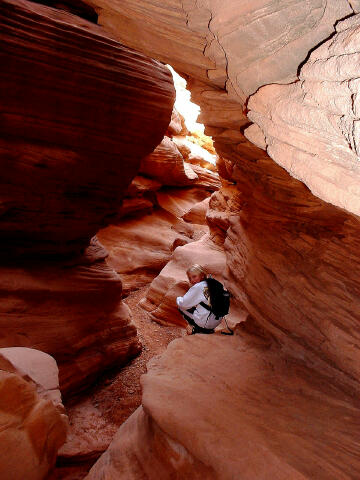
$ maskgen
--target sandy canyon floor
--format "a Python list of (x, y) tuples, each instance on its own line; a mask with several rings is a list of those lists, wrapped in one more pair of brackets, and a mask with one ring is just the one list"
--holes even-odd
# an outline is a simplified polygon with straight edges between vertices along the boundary
[(138, 330), (138, 335), (143, 346), (142, 353), (125, 367), (118, 371), (113, 370), (103, 375), (93, 387), (82, 395), (71, 400), (65, 404), (70, 421), (70, 430), (67, 442), (60, 451), (56, 468), (50, 476), (48, 480), (82, 480), (101, 453), (106, 450), (112, 438), (121, 424), (134, 412), (141, 402), (140, 376), (146, 372), (146, 365), (153, 356), (161, 354), (172, 340), (185, 334), (185, 330), (180, 328), (160, 326), (149, 319), (148, 315), (138, 304), (145, 295), (148, 287), (144, 287), (130, 294), (125, 300), (132, 312), (134, 322)]

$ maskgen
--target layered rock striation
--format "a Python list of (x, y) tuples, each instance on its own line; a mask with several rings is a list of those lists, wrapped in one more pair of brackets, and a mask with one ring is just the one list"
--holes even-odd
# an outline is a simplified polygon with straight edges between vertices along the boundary
[(140, 159), (150, 152), (161, 140), (170, 120), (174, 91), (170, 75), (166, 69), (158, 63), (117, 43), (99, 27), (76, 16), (24, 1), (9, 0), (1, 3), (3, 68), (6, 73), (2, 79), (2, 114), (1, 159), (4, 168), (1, 182), (2, 198), (1, 249), (3, 253), (35, 251), (39, 254), (79, 251), (108, 219), (117, 212), (121, 198), (139, 167)]
[[(215, 0), (177, 3), (128, 2), (124, 12), (106, 0), (97, 0), (100, 22), (125, 42), (172, 64), (177, 70), (191, 76), (188, 82), (194, 101), (202, 107), (201, 119), (215, 142), (223, 185), (210, 199), (207, 216), (212, 244), (225, 253), (226, 265), (222, 272), (224, 281), (241, 306), (249, 313), (245, 326), (239, 326), (234, 339), (212, 336), (183, 339), (172, 344), (162, 359), (155, 360), (144, 380), (143, 406), (123, 429), (108, 451), (91, 472), (88, 478), (130, 478), (153, 477), (162, 464), (166, 475), (189, 478), (188, 469), (201, 472), (202, 478), (232, 478), (356, 479), (359, 475), (358, 423), (359, 357), (359, 233), (357, 178), (357, 84), (355, 68), (358, 52), (358, 2), (338, 1), (299, 1), (219, 2)], [(159, 321), (174, 319), (174, 297), (185, 288), (183, 271), (197, 254), (194, 243), (177, 249), (172, 260), (152, 283), (145, 305)], [(140, 38), (133, 34), (145, 18), (151, 18)], [(139, 448), (146, 438), (154, 457)], [(249, 141), (242, 135), (250, 119), (258, 124), (247, 130)], [(127, 459), (136, 457), (136, 469)], [(166, 451), (166, 460), (160, 450), (160, 444)]]
[[(209, 169), (209, 162), (205, 157), (209, 156), (208, 152), (187, 140), (185, 136), (184, 120), (174, 108), (168, 134), (151, 154), (142, 159), (139, 172), (130, 185), (125, 195), (124, 202), (119, 213), (119, 219), (106, 228), (98, 232), (98, 237), (109, 251), (108, 264), (116, 270), (123, 282), (125, 294), (143, 286), (152, 281), (169, 260), (176, 247), (197, 240), (208, 231), (205, 219), (207, 203), (212, 192), (219, 189), (221, 182), (215, 168)], [(192, 157), (191, 146), (197, 147), (197, 158)], [(190, 164), (190, 159), (195, 162)]]
[[(205, 234), (198, 240), (192, 243), (176, 248), (170, 260), (155, 279), (152, 282), (145, 298), (141, 301), (140, 305), (148, 312), (151, 319), (163, 325), (179, 325), (184, 327), (187, 323), (183, 318), (179, 312), (176, 305), (176, 297), (181, 296), (188, 290), (189, 286), (186, 271), (191, 265), (196, 264), (204, 265), (207, 272), (220, 281), (224, 281), (224, 274), (226, 270), (226, 257), (222, 246), (216, 245), (211, 239), (209, 234)], [(233, 326), (245, 320), (247, 316), (245, 311), (235, 298), (233, 299), (231, 314), (227, 317), (229, 325)]]
[(61, 388), (66, 395), (86, 385), (104, 368), (125, 363), (139, 351), (140, 347), (128, 308), (122, 303), (122, 285), (118, 276), (105, 262), (106, 252), (93, 236), (118, 213), (122, 198), (139, 167), (141, 158), (149, 154), (162, 139), (170, 121), (174, 98), (174, 86), (168, 69), (159, 63), (120, 44), (100, 27), (69, 13), (22, 0), (6, 0), (0, 4), (2, 51), (2, 85), (0, 151), (1, 167), (1, 272), (0, 293), (1, 298), (0, 347), (20, 346), (35, 347), (53, 355), (59, 363)]
[(356, 214), (360, 215), (360, 193), (359, 189), (360, 169), (359, 121), (359, 84), (357, 64), (360, 53), (360, 14), (337, 24), (336, 35), (312, 52), (311, 56), (301, 70), (298, 82), (288, 85), (270, 85), (262, 88), (249, 102), (249, 117), (255, 124), (248, 129), (247, 137), (259, 146), (263, 146), (271, 157), (294, 177), (304, 182), (316, 196)]
[(61, 391), (66, 395), (87, 386), (96, 377), (99, 372), (111, 366), (124, 364), (141, 350), (136, 334), (136, 328), (131, 322), (131, 314), (128, 308), (122, 301), (122, 286), (119, 276), (105, 263), (106, 251), (94, 241), (82, 257), (67, 261), (49, 262), (45, 264), (31, 262), (23, 263), (21, 267), (2, 267), (2, 277), (0, 328), (0, 345), (5, 346), (26, 346), (50, 353), (57, 359), (60, 370), (60, 381)]
[(243, 329), (240, 336), (224, 337), (217, 335), (197, 335), (172, 342), (163, 356), (152, 360), (147, 374), (142, 377), (143, 393), (143, 405), (121, 427), (109, 448), (90, 471), (87, 480), (114, 479), (128, 480), (165, 478), (222, 480), (241, 479), (248, 480), (293, 479), (346, 480), (355, 479), (360, 468), (358, 445), (353, 441), (358, 437), (360, 414), (358, 400), (333, 384), (331, 378), (308, 368), (301, 359), (292, 359), (278, 349), (270, 339)]
[[(338, 33), (323, 45), (314, 50), (302, 70), (300, 81), (288, 86), (268, 86), (258, 92), (250, 102), (250, 114), (263, 128), (262, 136), (253, 127), (253, 139), (256, 144), (279, 152), (278, 161), (292, 161), (291, 172), (299, 168), (298, 178), (310, 177), (310, 168), (303, 169), (305, 153), (302, 162), (296, 163), (294, 156), (281, 156), (281, 151), (292, 152), (300, 158), (309, 141), (310, 157), (317, 151), (322, 166), (311, 162), (312, 178), (329, 175), (337, 186), (333, 191), (341, 197), (345, 188), (356, 204), (356, 177), (350, 182), (350, 175), (356, 174), (356, 135), (351, 138), (351, 129), (356, 127), (356, 83), (351, 59), (357, 58), (357, 18), (354, 14), (358, 7), (355, 2), (295, 2), (300, 15), (289, 18), (289, 8), (296, 5), (287, 1), (247, 3), (236, 8), (232, 1), (225, 6), (216, 1), (188, 3), (170, 10), (164, 2), (155, 13), (152, 3), (146, 2), (136, 8), (129, 0), (127, 13), (119, 12), (103, 0), (96, 3), (102, 8), (99, 19), (110, 30), (116, 32), (119, 18), (127, 15), (132, 18), (131, 24), (117, 33), (129, 44), (139, 42), (129, 32), (140, 20), (139, 13), (153, 12), (151, 25), (147, 26), (146, 34), (152, 35), (152, 54), (162, 59), (172, 51), (174, 66), (191, 76), (188, 83), (194, 99), (202, 108), (202, 117), (208, 133), (213, 135), (217, 152), (223, 160), (220, 169), (228, 183), (211, 198), (208, 218), (213, 239), (225, 248), (227, 260), (227, 285), (259, 323), (259, 328), (267, 328), (290, 351), (306, 357), (310, 363), (323, 362), (321, 367), (333, 369), (336, 379), (358, 389), (357, 329), (359, 305), (356, 273), (358, 262), (358, 218), (317, 198), (301, 183), (275, 164), (264, 152), (246, 139), (239, 130), (249, 122), (241, 106), (244, 99), (265, 83), (295, 80), (298, 68), (308, 55), (309, 49), (327, 38), (334, 30), (334, 24), (345, 17), (351, 16), (338, 25)], [(260, 50), (253, 42), (244, 66), (248, 76), (242, 78), (240, 42), (229, 41), (251, 31), (248, 25), (267, 33), (255, 37), (266, 46)], [(226, 59), (223, 85), (207, 75), (211, 69), (221, 72), (220, 50)], [(166, 45), (159, 45), (164, 34), (164, 21), (168, 21), (168, 41)], [(196, 51), (205, 53), (195, 69), (192, 64)], [(273, 59), (271, 78), (267, 76), (266, 58)], [(278, 55), (274, 50), (283, 52), (286, 61), (278, 68)], [(328, 156), (327, 169), (321, 158), (325, 151)], [(285, 20), (288, 27), (284, 36), (281, 26)], [(205, 66), (213, 50), (212, 59), (212, 67)], [(285, 107), (287, 99), (294, 110)], [(194, 56), (188, 56), (189, 48), (193, 49)], [(111, 23), (108, 14), (110, 9), (113, 15)], [(297, 153), (290, 141), (299, 147)], [(147, 48), (139, 43), (138, 48)]]
[[(174, 297), (186, 289), (184, 270), (195, 259), (210, 265), (212, 260), (240, 307), (248, 312), (246, 322), (236, 328), (237, 335), (230, 339), (219, 335), (181, 339), (173, 343), (161, 359), (155, 359), (143, 381), (143, 406), (123, 426), (111, 446), (89, 474), (89, 478), (157, 478), (162, 477), (193, 478), (293, 479), (348, 480), (360, 477), (358, 440), (359, 422), (359, 297), (358, 274), (360, 258), (357, 178), (357, 105), (358, 83), (354, 69), (358, 56), (358, 2), (343, 0), (292, 0), (245, 2), (211, 0), (172, 2), (126, 0), (120, 4), (108, 0), (88, 0), (99, 14), (99, 23), (125, 44), (169, 63), (188, 76), (193, 98), (202, 108), (202, 120), (215, 141), (223, 183), (221, 189), (210, 198), (207, 216), (211, 237), (183, 246), (175, 250), (173, 259), (153, 282), (146, 301), (154, 320), (180, 322), (174, 315)], [(249, 123), (246, 106), (250, 107), (250, 118), (258, 124), (247, 131), (248, 141), (241, 132)], [(22, 308), (17, 288), (13, 308)], [(264, 147), (276, 161), (297, 178), (292, 177), (263, 151)], [(337, 33), (326, 44), (316, 47), (333, 34), (337, 22)], [(154, 183), (147, 189), (160, 198)], [(297, 72), (303, 62), (300, 78), (297, 82)], [(267, 85), (292, 81), (291, 85)], [(183, 202), (173, 202), (180, 211)], [(317, 197), (299, 180), (305, 181)], [(80, 234), (73, 242), (80, 245)]]

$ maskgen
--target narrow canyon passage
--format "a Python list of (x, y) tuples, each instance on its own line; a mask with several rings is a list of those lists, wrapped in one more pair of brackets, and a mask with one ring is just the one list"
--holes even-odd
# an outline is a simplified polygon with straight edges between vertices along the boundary
[[(360, 476), (360, 179), (359, 114), (360, 2), (356, 0), (260, 0), (253, 2), (206, 0), (43, 0), (3, 0), (0, 5), (1, 40), (0, 225), (0, 478), (6, 480), (165, 480), (169, 479), (244, 480), (358, 480)], [(186, 269), (194, 263), (202, 265), (231, 292), (231, 309), (227, 319), (235, 335), (221, 336), (222, 323), (214, 335), (185, 335), (185, 321), (177, 310), (175, 300), (189, 289)], [(206, 137), (190, 129), (175, 105), (174, 78), (167, 65), (171, 65), (182, 77), (201, 112), (197, 121), (204, 124)]]
[(145, 311), (137, 304), (146, 294), (148, 287), (144, 287), (128, 295), (125, 301), (132, 311), (132, 319), (135, 324), (142, 347), (141, 354), (120, 370), (115, 369), (103, 375), (99, 380), (96, 386), (79, 397), (77, 396), (65, 405), (70, 422), (70, 428), (66, 443), (60, 450), (58, 456), (57, 467), (49, 478), (54, 479), (75, 480), (79, 478), (84, 478), (100, 454), (106, 450), (119, 427), (141, 404), (141, 397), (140, 376), (146, 372), (146, 365), (153, 356), (162, 354), (171, 341), (184, 335), (185, 329), (161, 326), (149, 320)]

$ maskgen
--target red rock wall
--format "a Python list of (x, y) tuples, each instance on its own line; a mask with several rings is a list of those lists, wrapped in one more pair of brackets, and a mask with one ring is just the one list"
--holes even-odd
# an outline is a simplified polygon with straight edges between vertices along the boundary
[(301, 70), (298, 82), (291, 85), (272, 85), (264, 87), (250, 99), (248, 106), (250, 111), (248, 116), (254, 123), (247, 132), (247, 137), (255, 143), (262, 142), (262, 146), (273, 159), (293, 176), (304, 182), (316, 196), (360, 216), (360, 197), (359, 182), (360, 178), (359, 109), (359, 83), (357, 66), (360, 55), (360, 14), (337, 24), (336, 35), (313, 51), (310, 57)]
[[(110, 253), (106, 261), (121, 276), (125, 295), (151, 282), (159, 273), (169, 260), (175, 248), (198, 239), (208, 231), (205, 219), (206, 207), (202, 202), (209, 199), (212, 192), (217, 190), (221, 184), (219, 176), (215, 170), (209, 170), (206, 159), (199, 155), (204, 155), (200, 148), (196, 164), (190, 164), (191, 149), (186, 143), (184, 120), (174, 108), (167, 134), (153, 152), (142, 159), (139, 172), (127, 190), (118, 220), (106, 228), (99, 231), (97, 236)], [(194, 206), (196, 212), (191, 212)]]
[(90, 239), (109, 218), (117, 212), (122, 195), (137, 171), (141, 158), (152, 151), (161, 140), (171, 118), (174, 90), (170, 73), (160, 64), (117, 43), (97, 26), (66, 13), (21, 0), (1, 2), (0, 17), (2, 28), (2, 67), (3, 71), (1, 104), (2, 118), (0, 159), (2, 163), (1, 190), (2, 194), (1, 251), (21, 253), (29, 251), (42, 254), (74, 251), (88, 245)]
[[(99, 22), (125, 43), (170, 63), (179, 71), (191, 76), (190, 85), (194, 99), (201, 105), (208, 133), (214, 135), (217, 152), (224, 158), (220, 171), (228, 183), (211, 199), (208, 217), (213, 239), (219, 249), (224, 246), (227, 260), (226, 283), (251, 316), (235, 337), (193, 337), (174, 342), (163, 358), (154, 361), (144, 382), (143, 415), (141, 410), (124, 425), (125, 434), (94, 468), (94, 478), (157, 478), (160, 464), (164, 478), (170, 473), (186, 479), (198, 468), (203, 478), (284, 479), (348, 480), (359, 477), (358, 423), (359, 407), (356, 394), (359, 390), (359, 291), (358, 280), (360, 223), (357, 217), (314, 196), (303, 183), (293, 178), (259, 149), (245, 139), (240, 130), (248, 124), (244, 101), (262, 85), (297, 79), (297, 70), (312, 48), (332, 34), (336, 22), (353, 13), (359, 2), (290, 0), (249, 2), (187, 1), (125, 1), (120, 4), (109, 0), (88, 0), (99, 11)], [(321, 48), (302, 72), (302, 80), (289, 87), (266, 87), (266, 95), (259, 91), (250, 104), (253, 117), (262, 128), (252, 127), (252, 139), (259, 147), (275, 146), (271, 154), (281, 164), (281, 150), (276, 150), (276, 143), (303, 142), (298, 129), (324, 127), (326, 142), (319, 138), (325, 150), (340, 138), (339, 163), (357, 148), (356, 111), (357, 90), (352, 63), (338, 58), (334, 37), (331, 42), (335, 60), (329, 59)], [(350, 147), (337, 135), (333, 136), (332, 110), (339, 105), (329, 105), (321, 81), (331, 82), (330, 73), (335, 75), (344, 85), (331, 85), (332, 92), (350, 82), (351, 98), (340, 104), (340, 117), (345, 112), (343, 131)], [(349, 37), (340, 32), (340, 49), (352, 48), (357, 62), (357, 26), (347, 24), (352, 30)], [(297, 130), (291, 128), (291, 109), (286, 108), (287, 102), (296, 108)], [(163, 276), (163, 287), (156, 292), (159, 299), (170, 291)], [(325, 105), (325, 119), (310, 116), (322, 109), (322, 101)], [(281, 125), (270, 131), (268, 117), (273, 114), (273, 122)], [(358, 168), (351, 161), (345, 177)], [(314, 177), (322, 174), (313, 162)], [(342, 177), (335, 174), (334, 182), (341, 185)], [(16, 291), (15, 308), (22, 307)], [(152, 449), (141, 448), (146, 438)], [(319, 136), (312, 134), (310, 143), (318, 142)], [(297, 108), (299, 99), (309, 108)], [(166, 461), (160, 451), (170, 452)], [(274, 102), (285, 102), (274, 110)], [(339, 68), (332, 71), (332, 61)]]
[(87, 385), (104, 368), (125, 363), (139, 351), (140, 347), (129, 311), (122, 301), (122, 286), (118, 275), (105, 264), (106, 251), (94, 240), (89, 248), (90, 238), (118, 212), (123, 195), (137, 171), (142, 157), (150, 153), (162, 139), (170, 121), (174, 98), (174, 90), (171, 74), (163, 65), (121, 45), (99, 27), (70, 14), (22, 0), (5, 0), (0, 6), (2, 75), (1, 82), (1, 107), (0, 159), (2, 172), (0, 180), (1, 200), (0, 249), (2, 257), (0, 291), (0, 347), (21, 346), (34, 347), (53, 355), (59, 363), (61, 390), (67, 394)]
[(109, 448), (92, 468), (86, 479), (128, 480), (168, 478), (218, 480), (345, 480), (356, 479), (360, 470), (359, 451), (357, 441), (360, 424), (359, 401), (333, 384), (330, 378), (309, 368), (299, 359), (295, 360), (277, 349), (269, 339), (242, 331), (241, 335), (230, 338), (216, 335), (197, 335), (173, 341), (163, 355), (152, 360), (148, 367), (148, 373), (142, 377), (143, 394), (142, 405), (120, 428)]
[[(300, 182), (294, 179), (245, 138), (240, 131), (248, 122), (242, 105), (245, 98), (263, 84), (295, 79), (297, 67), (305, 60), (310, 48), (331, 34), (337, 21), (353, 13), (357, 5), (344, 1), (295, 2), (299, 16), (288, 16), (295, 4), (287, 1), (269, 2), (222, 3), (212, 0), (208, 2), (186, 2), (171, 9), (164, 2), (153, 15), (151, 24), (146, 27), (146, 34), (152, 35), (152, 54), (162, 59), (166, 57), (174, 66), (191, 76), (189, 84), (193, 99), (200, 105), (207, 132), (213, 136), (218, 154), (225, 159), (221, 172), (234, 186), (227, 184), (211, 198), (208, 218), (213, 240), (219, 245), (223, 243), (227, 255), (228, 285), (262, 326), (267, 329), (292, 351), (302, 355), (307, 354), (310, 362), (323, 362), (323, 368), (335, 368), (339, 380), (358, 388), (359, 368), (357, 325), (360, 311), (356, 273), (360, 258), (358, 254), (358, 218), (318, 199)], [(261, 89), (250, 102), (250, 117), (258, 122), (263, 131), (252, 129), (254, 142), (263, 147), (267, 146), (271, 155), (297, 177), (315, 179), (330, 175), (344, 206), (351, 204), (343, 192), (357, 204), (356, 175), (356, 133), (352, 133), (351, 125), (356, 126), (356, 112), (351, 110), (351, 97), (356, 108), (357, 88), (353, 68), (359, 49), (357, 43), (357, 15), (338, 25), (339, 34), (314, 51), (301, 73), (300, 81), (290, 86), (268, 86)], [(140, 43), (130, 32), (155, 5), (146, 1), (136, 8), (130, 0), (127, 12), (119, 12), (105, 0), (95, 0), (101, 8), (99, 21), (129, 44)], [(188, 48), (205, 53), (198, 69), (194, 68), (186, 53)], [(299, 151), (308, 145), (313, 164), (292, 151), (295, 147)], [(165, 17), (169, 24), (168, 45), (159, 46), (164, 33)], [(132, 18), (128, 29), (117, 29), (124, 14)], [(325, 168), (323, 152), (331, 152), (327, 159), (338, 158)], [(316, 193), (328, 200), (319, 187)], [(212, 67), (204, 66), (211, 59)], [(347, 53), (337, 59), (339, 52)], [(109, 11), (114, 15), (110, 22)], [(339, 132), (339, 122), (344, 124)]]
[[(359, 2), (321, 1), (195, 2), (126, 2), (126, 11), (120, 11), (108, 0), (91, 1), (101, 7), (99, 21), (129, 44), (169, 62), (179, 71), (188, 74), (193, 99), (200, 105), (207, 133), (214, 136), (217, 153), (221, 156), (220, 171), (227, 183), (211, 197), (208, 218), (213, 240), (226, 251), (226, 283), (239, 302), (251, 313), (234, 338), (196, 336), (174, 342), (161, 359), (155, 359), (143, 381), (143, 407), (146, 417), (130, 418), (128, 428), (138, 422), (137, 430), (112, 445), (87, 478), (140, 478), (144, 474), (153, 479), (155, 461), (137, 448), (145, 436), (154, 450), (165, 444), (172, 459), (175, 447), (180, 453), (169, 469), (179, 460), (178, 477), (185, 478), (180, 469), (187, 452), (200, 471), (203, 464), (210, 468), (202, 477), (210, 479), (293, 479), (348, 480), (359, 477), (359, 347), (360, 293), (358, 284), (360, 223), (357, 213), (357, 99), (358, 19), (354, 15)], [(161, 320), (172, 313), (176, 287), (180, 291), (179, 270), (172, 271), (176, 262), (185, 269), (180, 248), (150, 288), (146, 306)], [(249, 123), (244, 101), (264, 84), (296, 81), (298, 71), (311, 49), (315, 49), (294, 85), (261, 87), (249, 103), (251, 119), (260, 126), (251, 127), (247, 134), (254, 143), (248, 142), (241, 132)], [(137, 471), (121, 469), (128, 457), (137, 458)], [(317, 45), (333, 34), (335, 24), (349, 15), (353, 16), (337, 26), (339, 33), (317, 49)], [(150, 16), (142, 38), (135, 37), (136, 27)], [(258, 147), (267, 148), (270, 155), (297, 178), (292, 177)], [(317, 196), (296, 178), (304, 180)], [(195, 249), (187, 259), (197, 258)], [(126, 16), (132, 20), (124, 28)], [(160, 428), (162, 439), (155, 435)]]
[(17, 267), (11, 266), (1, 268), (0, 346), (26, 346), (50, 353), (56, 358), (59, 365), (60, 386), (62, 393), (66, 395), (89, 385), (99, 372), (111, 366), (125, 363), (140, 351), (140, 345), (136, 335), (136, 328), (131, 323), (131, 315), (129, 309), (122, 301), (122, 285), (118, 276), (106, 263), (104, 259), (106, 252), (95, 244), (88, 248), (84, 256), (72, 260), (42, 263), (28, 261)]

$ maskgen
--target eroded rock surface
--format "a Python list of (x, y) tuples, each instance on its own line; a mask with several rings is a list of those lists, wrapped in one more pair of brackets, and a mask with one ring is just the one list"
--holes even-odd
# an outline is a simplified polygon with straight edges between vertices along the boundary
[[(118, 272), (123, 282), (125, 294), (141, 287), (152, 281), (169, 260), (175, 248), (198, 239), (209, 231), (205, 221), (206, 203), (199, 207), (199, 212), (193, 214), (196, 221), (192, 225), (189, 219), (191, 209), (202, 202), (221, 186), (219, 175), (213, 170), (207, 168), (208, 162), (203, 157), (210, 154), (198, 146), (198, 158), (194, 164), (190, 163), (191, 150), (188, 146), (184, 136), (171, 137), (165, 136), (163, 140), (153, 152), (141, 161), (139, 173), (128, 188), (119, 216), (119, 220), (98, 233), (99, 238), (109, 251), (108, 264)], [(182, 133), (183, 129), (179, 114), (174, 109), (172, 119), (178, 119), (178, 129), (173, 126), (170, 130), (177, 134)], [(180, 148), (176, 147), (179, 142)]]
[[(209, 235), (205, 235), (197, 241), (177, 248), (170, 260), (151, 284), (145, 299), (140, 303), (143, 308), (149, 312), (151, 319), (165, 325), (169, 325), (173, 324), (182, 326), (186, 326), (186, 322), (178, 311), (176, 304), (176, 297), (182, 295), (188, 290), (189, 286), (186, 271), (190, 266), (196, 263), (205, 266), (207, 273), (212, 275), (220, 281), (224, 281), (224, 276), (226, 269), (226, 260), (224, 252), (222, 248), (210, 240)], [(233, 326), (237, 323), (246, 320), (246, 313), (234, 299), (232, 306), (231, 314), (227, 317), (229, 325)]]
[[(359, 289), (358, 285), (360, 221), (357, 217), (314, 196), (307, 187), (273, 162), (261, 149), (267, 148), (270, 154), (298, 178), (308, 182), (326, 175), (332, 177), (337, 197), (345, 201), (344, 187), (348, 188), (346, 203), (336, 203), (354, 212), (351, 201), (357, 206), (356, 179), (349, 176), (357, 173), (356, 150), (356, 102), (357, 88), (353, 69), (357, 62), (357, 17), (338, 24), (338, 34), (314, 51), (301, 71), (300, 81), (288, 86), (276, 85), (261, 88), (250, 102), (250, 115), (262, 128), (249, 127), (253, 145), (241, 134), (249, 121), (243, 106), (247, 97), (264, 84), (296, 80), (298, 69), (315, 46), (333, 34), (335, 24), (358, 8), (355, 2), (244, 2), (235, 9), (233, 2), (185, 2), (170, 9), (163, 2), (155, 11), (153, 2), (144, 2), (138, 7), (131, 1), (125, 14), (101, 0), (100, 21), (114, 32), (125, 23), (125, 16), (133, 17), (132, 23), (117, 32), (123, 41), (168, 61), (178, 70), (191, 76), (188, 82), (193, 100), (201, 106), (206, 132), (214, 137), (223, 187), (210, 198), (207, 216), (211, 239), (220, 251), (225, 250), (224, 281), (237, 300), (250, 314), (245, 326), (254, 333), (255, 340), (246, 340), (246, 332), (238, 327), (241, 338), (195, 337), (174, 343), (144, 379), (143, 408), (131, 422), (136, 434), (123, 436), (117, 447), (127, 454), (120, 459), (115, 443), (93, 470), (98, 476), (126, 471), (129, 479), (154, 474), (149, 456), (137, 448), (144, 438), (154, 438), (152, 451), (158, 452), (165, 443), (169, 458), (178, 453), (179, 463), (166, 464), (170, 475), (194, 461), (200, 470), (203, 463), (211, 469), (203, 473), (204, 478), (356, 479), (360, 471), (358, 450), (359, 406), (356, 399), (359, 391)], [(155, 320), (166, 322), (174, 319), (174, 298), (186, 289), (184, 271), (195, 258), (206, 265), (210, 257), (191, 254), (186, 261), (170, 262), (153, 282), (145, 303)], [(131, 34), (144, 14), (153, 20), (144, 30), (145, 43)], [(132, 454), (137, 460), (137, 471), (127, 470), (124, 463)], [(174, 401), (166, 380), (173, 371)], [(189, 251), (194, 243), (176, 249), (174, 256)], [(314, 192), (325, 200), (331, 200), (324, 193), (308, 183)], [(213, 353), (217, 363), (214, 373), (209, 366)], [(158, 428), (171, 442), (152, 434)], [(326, 155), (333, 164), (324, 164)], [(193, 382), (187, 391), (184, 383)]]
[(247, 135), (250, 140), (266, 149), (269, 155), (292, 175), (305, 183), (316, 196), (356, 214), (360, 216), (360, 145), (359, 141), (360, 125), (359, 81), (357, 65), (360, 54), (360, 14), (337, 24), (337, 34), (313, 51), (309, 59), (301, 70), (299, 82), (289, 85), (273, 85), (262, 88), (249, 102), (249, 117), (256, 125), (250, 127)]
[(54, 464), (58, 450), (65, 441), (67, 429), (67, 419), (63, 412), (58, 384), (57, 369), (56, 362), (49, 356), (42, 352), (25, 348), (8, 348), (0, 350), (0, 477), (5, 480), (43, 480)]
[(324, 376), (306, 366), (301, 359), (295, 360), (285, 355), (268, 338), (250, 334), (243, 330), (239, 336), (230, 337), (197, 335), (174, 341), (162, 356), (152, 360), (146, 375), (142, 377), (143, 393), (143, 405), (120, 429), (109, 448), (90, 471), (87, 480), (148, 478), (152, 479), (176, 477), (180, 479), (197, 478), (226, 480), (241, 479), (247, 480), (294, 479), (345, 480), (356, 479), (360, 466), (359, 447), (354, 443), (360, 427), (360, 406), (357, 398), (347, 394), (334, 384), (331, 377)]
[(64, 409), (62, 402), (59, 384), (59, 372), (57, 364), (53, 357), (41, 351), (32, 348), (18, 347), (12, 347), (8, 348), (0, 348), (0, 369), (11, 373), (15, 373), (23, 378), (30, 383), (34, 384), (37, 392), (41, 398), (51, 401), (60, 413), (64, 413)]
[[(127, 0), (121, 7), (108, 0), (91, 0), (91, 4), (99, 7), (99, 23), (103, 25), (125, 44), (156, 57), (173, 66), (177, 70), (222, 88), (227, 84), (228, 92), (231, 88), (243, 99), (264, 84), (295, 80), (298, 66), (307, 57), (309, 50), (332, 34), (335, 22), (354, 12), (347, 0), (318, 0), (310, 2), (303, 0), (282, 0), (278, 1), (266, 0), (239, 2), (235, 0), (230, 0), (225, 3), (219, 0), (153, 1), (149, 0), (139, 3), (134, 0)], [(142, 36), (135, 34), (140, 28)]]
[(112, 214), (116, 213), (125, 190), (135, 175), (142, 157), (151, 152), (160, 141), (170, 120), (174, 93), (171, 76), (167, 69), (158, 63), (117, 43), (98, 26), (72, 15), (23, 0), (5, 0), (1, 5), (3, 68), (7, 73), (2, 80), (2, 113), (3, 123), (0, 141), (0, 150), (3, 173), (1, 181), (2, 200), (1, 253), (35, 251), (39, 254), (67, 252), (86, 247), (90, 239)]
[[(145, 304), (159, 322), (180, 323), (182, 317), (175, 317), (174, 299), (186, 290), (184, 271), (192, 263), (215, 264), (240, 307), (250, 312), (244, 328), (237, 327), (239, 337), (197, 336), (173, 343), (163, 358), (154, 361), (144, 382), (143, 408), (123, 426), (113, 445), (94, 468), (89, 478), (157, 478), (162, 477), (195, 478), (198, 470), (201, 478), (287, 479), (354, 480), (360, 472), (358, 443), (359, 417), (359, 289), (358, 284), (360, 219), (315, 197), (306, 187), (274, 162), (259, 148), (266, 148), (279, 163), (299, 157), (303, 163), (307, 149), (322, 158), (318, 165), (310, 159), (315, 180), (322, 172), (336, 184), (336, 203), (356, 213), (357, 186), (348, 175), (357, 171), (357, 83), (353, 65), (357, 65), (357, 17), (353, 17), (338, 25), (338, 34), (324, 47), (315, 50), (302, 70), (300, 81), (288, 86), (268, 86), (258, 91), (250, 105), (261, 128), (249, 127), (253, 145), (241, 133), (249, 122), (245, 105), (248, 96), (265, 84), (296, 80), (298, 70), (313, 48), (332, 34), (336, 23), (358, 9), (358, 2), (342, 0), (291, 0), (247, 2), (191, 1), (179, 2), (133, 1), (90, 0), (99, 12), (99, 22), (124, 43), (171, 64), (180, 72), (188, 74), (193, 99), (201, 105), (207, 134), (213, 135), (219, 159), (219, 170), (224, 180), (222, 188), (211, 197), (207, 218), (210, 230), (207, 248), (193, 249), (196, 242), (177, 249), (172, 260), (153, 283)], [(307, 182), (314, 192), (328, 200), (328, 189), (317, 190), (311, 185), (307, 163), (302, 171), (294, 161), (287, 170)], [(271, 130), (268, 123), (272, 114), (275, 127)], [(332, 163), (324, 168), (325, 153)], [(327, 151), (335, 146), (336, 158)]]
[(210, 194), (202, 189), (193, 188), (189, 189), (177, 189), (163, 190), (156, 193), (156, 200), (157, 206), (148, 214), (132, 217), (122, 218), (118, 224), (109, 226), (98, 233), (99, 238), (109, 251), (107, 262), (121, 277), (124, 287), (124, 293), (127, 294), (131, 291), (141, 287), (153, 280), (170, 259), (175, 248), (198, 239), (208, 231), (207, 225), (193, 225), (184, 221), (181, 217), (189, 212), (193, 206)]
[(174, 98), (174, 88), (170, 73), (165, 66), (120, 44), (100, 27), (69, 13), (23, 0), (6, 0), (0, 4), (0, 22), (2, 26), (2, 82), (0, 160), (2, 166), (1, 185), (1, 284), (0, 347), (20, 346), (35, 347), (54, 356), (60, 367), (60, 384), (64, 394), (68, 394), (88, 384), (104, 368), (125, 363), (140, 350), (135, 327), (131, 323), (129, 309), (121, 302), (122, 288), (120, 278), (105, 262), (106, 253), (95, 239), (89, 248), (90, 239), (119, 211), (121, 200), (139, 166), (141, 158), (150, 153), (162, 139), (170, 121)]
[(0, 346), (25, 346), (35, 348), (51, 354), (56, 358), (60, 369), (60, 384), (62, 392), (66, 394), (87, 385), (104, 368), (124, 363), (139, 352), (140, 345), (136, 336), (136, 328), (131, 323), (130, 311), (122, 301), (122, 286), (119, 277), (105, 262), (106, 252), (94, 241), (83, 257), (65, 262), (48, 262), (46, 265), (32, 262), (25, 263), (20, 267), (1, 267), (2, 281), (0, 327)]

